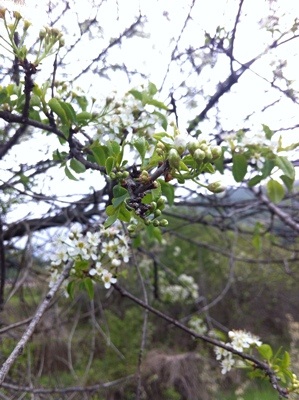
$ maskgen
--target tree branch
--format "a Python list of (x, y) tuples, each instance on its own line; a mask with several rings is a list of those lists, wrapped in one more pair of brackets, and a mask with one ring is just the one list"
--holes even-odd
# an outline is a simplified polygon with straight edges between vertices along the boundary
[(57, 292), (64, 280), (67, 278), (72, 267), (72, 263), (69, 263), (59, 277), (57, 281), (49, 291), (40, 305), (36, 313), (28, 327), (10, 355), (7, 359), (3, 364), (0, 371), (0, 387), (5, 379), (5, 378), (11, 367), (16, 360), (22, 353), (25, 346), (31, 337), (35, 330), (35, 329), (49, 305), (54, 296)]

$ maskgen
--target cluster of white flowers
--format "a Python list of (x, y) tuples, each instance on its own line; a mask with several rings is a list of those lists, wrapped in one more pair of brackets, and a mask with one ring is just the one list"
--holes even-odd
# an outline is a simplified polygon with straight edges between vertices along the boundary
[(162, 300), (170, 302), (191, 301), (195, 301), (198, 297), (198, 285), (194, 281), (193, 277), (185, 274), (181, 274), (178, 278), (178, 284), (170, 285), (165, 274), (162, 270), (159, 274), (160, 279), (160, 283), (159, 287)]
[[(68, 260), (73, 260), (74, 264), (70, 274), (70, 279), (81, 278), (88, 276), (94, 281), (99, 281), (103, 283), (105, 288), (109, 289), (112, 283), (116, 283), (116, 277), (117, 268), (123, 263), (128, 263), (129, 259), (129, 242), (127, 237), (116, 227), (105, 228), (101, 225), (98, 231), (94, 232), (87, 232), (83, 235), (82, 228), (78, 225), (74, 225), (71, 229), (69, 235), (64, 238), (61, 237), (57, 240), (55, 253), (52, 255), (50, 283), (50, 288), (56, 282), (61, 272), (61, 268)], [(64, 281), (64, 289), (68, 286), (69, 280)]]
[(203, 320), (203, 319), (196, 316), (193, 316), (189, 321), (188, 325), (193, 331), (199, 335), (203, 335), (206, 334), (208, 329), (207, 326)]
[(93, 139), (102, 141), (117, 140), (117, 137), (123, 138), (125, 132), (127, 136), (141, 131), (143, 135), (152, 135), (155, 131), (157, 127), (161, 125), (160, 117), (154, 113), (154, 107), (149, 105), (143, 105), (141, 101), (135, 98), (132, 94), (129, 93), (121, 98), (117, 95), (113, 95), (107, 100), (109, 104), (108, 106), (110, 111), (106, 114), (104, 116), (102, 120), (102, 127), (99, 128), (97, 133)]
[[(248, 332), (241, 330), (233, 330), (228, 333), (231, 342), (229, 343), (232, 348), (233, 349), (240, 352), (245, 352), (249, 349), (253, 347), (258, 347), (262, 345), (260, 338)], [(216, 359), (221, 361), (221, 366), (222, 368), (221, 373), (224, 374), (230, 371), (233, 366), (240, 366), (244, 365), (241, 361), (237, 362), (233, 354), (228, 350), (224, 349), (220, 347), (215, 347)]]

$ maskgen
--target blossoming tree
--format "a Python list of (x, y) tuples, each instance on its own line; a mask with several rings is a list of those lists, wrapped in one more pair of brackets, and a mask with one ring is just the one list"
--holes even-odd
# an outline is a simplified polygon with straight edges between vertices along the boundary
[[(201, 120), (217, 101), (259, 57), (253, 59), (234, 70), (233, 50), (236, 25), (229, 36), (220, 30), (214, 38), (206, 34), (206, 47), (221, 50), (231, 58), (231, 75), (210, 99), (204, 111), (190, 122), (186, 130), (178, 127), (176, 103), (172, 96), (172, 108), (160, 100), (158, 88), (152, 82), (132, 88), (121, 97), (114, 92), (100, 102), (65, 81), (57, 81), (55, 77), (60, 65), (58, 59), (67, 39), (54, 27), (41, 29), (34, 45), (30, 47), (27, 43), (30, 24), (18, 11), (11, 12), (3, 8), (1, 12), (1, 44), (5, 51), (5, 58), (12, 63), (13, 69), (0, 89), (0, 118), (3, 122), (1, 137), (0, 158), (4, 160), (16, 143), (28, 140), (33, 132), (38, 132), (40, 147), (51, 137), (55, 144), (52, 159), (42, 161), (32, 174), (36, 176), (56, 165), (69, 180), (80, 184), (80, 178), (92, 173), (93, 180), (99, 182), (100, 187), (77, 203), (38, 223), (36, 230), (63, 225), (69, 220), (69, 229), (60, 235), (47, 246), (49, 290), (20, 339), (0, 369), (0, 384), (3, 388), (10, 369), (29, 340), (49, 305), (60, 290), (71, 300), (82, 290), (93, 300), (96, 285), (117, 291), (147, 311), (156, 315), (187, 334), (212, 346), (224, 374), (237, 367), (254, 371), (254, 376), (267, 378), (281, 397), (288, 397), (289, 393), (298, 391), (298, 380), (291, 367), (289, 353), (285, 351), (274, 353), (271, 347), (251, 332), (229, 329), (226, 341), (209, 331), (200, 317), (194, 316), (187, 325), (150, 305), (144, 288), (144, 301), (127, 291), (118, 281), (124, 281), (133, 261), (135, 249), (148, 239), (161, 245), (169, 223), (168, 213), (175, 204), (180, 189), (207, 196), (213, 193), (216, 197), (225, 191), (225, 180), (221, 175), (229, 164), (231, 178), (237, 183), (245, 181), (262, 204), (267, 207), (294, 232), (299, 232), (298, 221), (277, 206), (294, 189), (295, 169), (291, 156), (298, 143), (284, 145), (282, 138), (273, 143), (272, 138), (275, 133), (267, 125), (263, 125), (261, 133), (248, 139), (244, 130), (211, 140), (203, 137), (197, 129)], [(171, 283), (167, 271), (159, 271), (159, 284), (163, 301), (176, 302), (196, 301), (199, 296), (199, 288), (193, 276), (183, 272), (176, 277), (176, 283)], [(11, 186), (20, 194), (31, 190), (31, 175), (21, 164), (17, 172), (8, 169), (6, 177), (2, 181), (3, 199), (0, 206), (5, 210), (5, 196), (10, 196)], [(4, 300), (5, 269), (4, 243), (13, 237), (22, 236), (28, 225), (15, 224), (1, 232), (2, 276), (2, 304)], [(50, 57), (55, 61), (52, 73), (39, 84), (34, 78), (43, 70), (43, 63)], [(253, 235), (257, 248), (263, 227), (256, 223)], [(275, 40), (276, 46), (282, 44), (284, 35)], [(258, 185), (266, 185), (266, 193), (257, 189)], [(27, 221), (33, 231), (36, 219)], [(141, 397), (138, 382), (137, 399)], [(297, 32), (297, 22), (293, 32)]]

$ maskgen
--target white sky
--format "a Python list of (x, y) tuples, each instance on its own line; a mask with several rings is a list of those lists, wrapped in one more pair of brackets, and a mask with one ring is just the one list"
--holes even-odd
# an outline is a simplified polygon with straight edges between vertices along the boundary
[[(189, 9), (190, 0), (119, 0), (117, 4), (113, 1), (104, 2), (101, 7), (102, 27), (107, 43), (110, 37), (115, 37), (135, 19), (138, 9), (148, 17), (151, 37), (147, 39), (141, 38), (131, 39), (124, 42), (121, 52), (115, 49), (110, 52), (110, 61), (119, 61), (119, 57), (124, 57), (126, 65), (136, 68), (149, 75), (150, 79), (159, 87), (167, 70), (168, 62), (175, 43), (169, 44), (169, 39), (176, 36), (183, 26)], [(237, 127), (251, 111), (262, 107), (266, 101), (275, 100), (275, 92), (264, 93), (269, 84), (253, 73), (247, 73), (232, 90), (230, 95), (222, 98), (219, 103), (221, 110), (223, 128), (228, 130)], [(183, 48), (193, 37), (196, 46), (200, 46), (204, 30), (213, 34), (219, 25), (233, 24), (239, 2), (230, 0), (197, 0), (192, 13), (193, 18), (181, 39), (179, 46)], [(264, 50), (269, 34), (263, 33), (257, 22), (267, 14), (266, 2), (261, 0), (245, 0), (244, 6), (246, 10), (244, 20), (239, 24), (235, 46), (235, 57), (244, 63)], [(274, 129), (284, 126), (286, 120), (290, 125), (298, 123), (298, 107), (286, 98), (282, 114), (271, 108), (251, 119), (252, 128), (260, 131), (262, 122)], [(0, 0), (0, 6), (18, 10), (33, 23), (34, 28), (37, 32), (49, 20), (45, 11), (47, 0), (26, 0), (26, 6), (21, 6), (10, 0)], [(71, 36), (76, 33), (77, 21), (78, 15), (81, 22), (94, 16), (90, 2), (86, 0), (70, 0), (71, 9), (63, 23), (68, 27)], [(295, 85), (299, 90), (299, 48), (291, 43), (275, 53), (274, 58), (288, 59), (287, 69), (292, 79), (296, 81)], [(84, 175), (86, 182), (73, 182), (64, 177), (61, 170), (61, 178), (68, 184), (62, 185), (50, 181), (49, 186), (54, 193), (59, 188), (60, 195), (66, 195), (70, 193), (84, 193), (94, 179), (95, 172)], [(299, 1), (289, 0), (278, 0), (277, 5), (281, 23), (287, 28), (299, 13)], [(210, 88), (212, 95), (218, 81), (225, 79), (228, 67), (219, 65), (214, 70), (203, 72), (207, 79), (206, 88)], [(87, 34), (79, 50), (81, 63), (88, 60), (91, 54), (97, 54), (104, 41), (89, 41)], [(125, 91), (133, 86), (123, 79), (118, 79), (116, 74), (114, 81), (101, 80), (101, 91), (106, 97), (113, 90)], [(264, 58), (253, 66), (254, 71), (265, 78), (271, 79), (272, 66), (265, 56)], [(169, 95), (169, 88), (176, 79), (180, 79), (176, 70), (171, 69), (166, 83), (163, 100)], [(27, 153), (17, 152), (11, 158), (11, 162), (28, 163)], [(68, 59), (70, 71), (76, 75), (82, 68), (81, 64)], [(186, 114), (181, 107), (181, 115), (186, 115), (181, 128), (187, 127), (187, 120), (196, 115), (196, 109)], [(36, 149), (34, 143), (31, 152), (31, 162), (36, 156), (38, 160), (45, 147)], [(210, 133), (214, 126), (207, 120), (199, 127), (206, 133)], [(95, 85), (90, 85), (89, 95), (99, 96), (99, 88)], [(53, 59), (43, 62), (42, 68), (51, 70)], [(86, 77), (82, 77), (77, 83), (86, 88)], [(197, 108), (199, 112), (207, 100), (203, 100)], [(196, 78), (192, 77), (188, 83), (196, 85)], [(42, 71), (37, 77), (40, 81), (44, 80)], [(163, 17), (163, 11), (168, 11), (168, 18)], [(61, 11), (55, 10), (57, 14), (63, 10), (63, 2), (61, 2)], [(290, 142), (297, 138), (288, 136)], [(142, 82), (138, 78), (133, 84)], [(268, 58), (274, 59), (271, 53)], [(87, 175), (93, 175), (89, 180)], [(55, 137), (53, 147), (56, 143)]]

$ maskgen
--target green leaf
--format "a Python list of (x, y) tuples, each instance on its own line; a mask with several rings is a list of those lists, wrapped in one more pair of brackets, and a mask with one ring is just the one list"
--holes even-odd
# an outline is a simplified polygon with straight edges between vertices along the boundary
[(249, 180), (248, 185), (250, 187), (252, 187), (259, 183), (260, 183), (263, 178), (261, 175), (257, 175), (255, 176)]
[(269, 128), (270, 127), (264, 124), (262, 124), (263, 130), (265, 134), (266, 138), (266, 139), (271, 140), (271, 139), (273, 135), (273, 131)]
[(80, 125), (87, 125), (90, 120), (91, 120), (92, 116), (92, 114), (86, 111), (82, 111), (76, 115), (76, 122)]
[(247, 162), (246, 157), (242, 154), (234, 154), (233, 157), (233, 165), (232, 170), (233, 176), (236, 182), (241, 182), (244, 178), (247, 172)]
[(90, 277), (86, 277), (85, 279), (84, 277), (83, 283), (84, 281), (84, 285), (90, 299), (92, 300), (94, 297), (94, 285), (92, 279)]
[(212, 174), (215, 173), (215, 169), (213, 165), (212, 164), (208, 162), (209, 163), (205, 163), (203, 166), (203, 172), (208, 172)]
[(84, 96), (76, 96), (75, 95), (74, 100), (76, 100), (78, 104), (82, 110), (82, 111), (86, 111), (86, 110), (88, 103), (87, 98)]
[(76, 114), (74, 110), (72, 105), (69, 103), (58, 100), (59, 101), (61, 106), (64, 110), (67, 116), (69, 122), (71, 123), (75, 123), (76, 121)]
[(121, 150), (121, 147), (119, 143), (115, 141), (108, 141), (107, 143), (107, 147), (109, 155), (112, 156), (117, 157), (119, 154)]
[(154, 106), (160, 109), (168, 110), (168, 108), (164, 103), (157, 100), (151, 98), (147, 98), (145, 102), (145, 104), (153, 105)]
[(135, 140), (134, 139), (133, 145), (137, 150), (141, 157), (143, 163), (145, 156), (147, 150), (149, 146), (147, 141), (146, 141), (144, 137), (140, 137)]
[(77, 173), (83, 173), (87, 170), (86, 169), (85, 165), (81, 163), (81, 162), (74, 158), (72, 158), (70, 162), (70, 167)]
[(290, 354), (286, 351), (285, 351), (281, 361), (281, 367), (284, 369), (288, 368), (290, 365)]
[(260, 354), (265, 360), (270, 361), (273, 356), (273, 352), (271, 346), (267, 344), (262, 344), (262, 345), (257, 348), (257, 349)]
[(8, 98), (7, 92), (6, 88), (2, 88), (0, 91), (0, 104), (6, 103)]
[(295, 176), (295, 171), (294, 167), (292, 163), (287, 157), (281, 156), (276, 156), (275, 161), (276, 166), (278, 166), (286, 176), (293, 180), (294, 180)]
[(270, 176), (271, 173), (275, 165), (274, 161), (272, 160), (267, 160), (269, 159), (265, 160), (265, 161), (261, 170), (263, 179)]
[(126, 223), (130, 222), (132, 216), (132, 212), (127, 209), (124, 203), (120, 206), (119, 211), (118, 217), (121, 221), (128, 222)]
[(107, 218), (104, 224), (104, 227), (107, 228), (111, 226), (118, 218), (118, 212), (115, 213)]
[(286, 187), (289, 191), (292, 191), (294, 182), (294, 180), (289, 178), (289, 177), (285, 175), (281, 175), (280, 178), (283, 182)]
[(285, 194), (285, 192), (284, 188), (278, 181), (271, 179), (267, 184), (267, 191), (269, 199), (274, 203), (279, 203), (283, 198)]
[(107, 158), (108, 158), (108, 149), (106, 146), (100, 145), (97, 141), (90, 146), (90, 150), (91, 150), (97, 164), (101, 166), (105, 166)]
[(166, 116), (158, 111), (155, 110), (153, 113), (153, 115), (157, 115), (161, 121), (161, 125), (164, 130), (166, 130), (168, 125), (168, 122)]
[(148, 91), (151, 96), (154, 96), (157, 92), (158, 91), (156, 85), (151, 82), (149, 82), (148, 87)]
[(224, 172), (224, 152), (223, 150), (221, 155), (218, 159), (214, 160), (214, 165), (217, 171), (219, 171), (222, 175)]
[(133, 89), (134, 90), (130, 90), (129, 93), (133, 95), (136, 99), (142, 101), (143, 95), (142, 93), (138, 91)]
[(106, 213), (108, 216), (112, 216), (113, 215), (118, 211), (113, 205), (110, 205), (106, 207)]
[(66, 290), (72, 300), (74, 297), (75, 286), (76, 282), (73, 280), (69, 282), (67, 286)]
[(151, 242), (156, 241), (160, 242), (161, 244), (162, 239), (162, 235), (161, 231), (158, 227), (154, 227), (151, 223), (151, 225), (147, 226), (146, 227), (147, 234), (149, 239)]
[(78, 181), (78, 179), (72, 174), (67, 166), (65, 166), (65, 173), (67, 177), (71, 180)]
[(115, 158), (113, 157), (108, 157), (106, 160), (105, 165), (106, 171), (108, 175), (111, 173), (115, 165)]
[(66, 125), (69, 124), (69, 121), (66, 113), (64, 109), (61, 105), (59, 100), (55, 98), (51, 98), (48, 103), (49, 106), (52, 111), (61, 119), (62, 123)]
[(113, 207), (116, 208), (122, 203), (126, 200), (125, 199), (129, 197), (129, 194), (127, 190), (121, 186), (120, 185), (116, 185), (113, 189), (113, 197), (114, 197), (112, 201)]
[(173, 185), (161, 179), (158, 179), (159, 184), (160, 182), (162, 195), (164, 195), (167, 199), (169, 206), (172, 206), (174, 202), (175, 194), (175, 190)]

